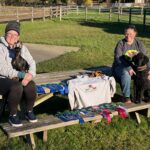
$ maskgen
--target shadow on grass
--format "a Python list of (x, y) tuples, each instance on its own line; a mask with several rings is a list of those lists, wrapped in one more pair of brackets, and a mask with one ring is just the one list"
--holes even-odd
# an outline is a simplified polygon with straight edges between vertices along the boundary
[[(94, 27), (101, 28), (106, 32), (113, 34), (124, 34), (124, 31), (125, 27), (126, 27), (130, 24), (123, 22), (102, 22), (94, 20), (89, 20), (91, 21), (83, 21), (79, 23), (84, 26)], [(142, 24), (134, 24), (136, 27), (138, 31), (138, 35), (141, 37), (145, 37), (149, 38), (150, 36), (150, 26), (146, 25), (145, 28), (146, 29), (144, 29)]]
[(62, 96), (55, 96), (42, 103), (36, 107), (34, 108), (34, 112), (37, 114), (41, 114), (45, 113), (49, 115), (52, 114), (54, 115), (58, 112), (62, 112), (69, 109), (70, 110), (69, 100), (68, 99), (66, 95), (66, 97)]

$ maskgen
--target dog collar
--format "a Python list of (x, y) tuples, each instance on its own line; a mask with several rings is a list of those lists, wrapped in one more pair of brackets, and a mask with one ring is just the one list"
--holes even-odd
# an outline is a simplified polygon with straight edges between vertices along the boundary
[(137, 71), (142, 71), (147, 69), (147, 65), (142, 66), (138, 67), (137, 66)]

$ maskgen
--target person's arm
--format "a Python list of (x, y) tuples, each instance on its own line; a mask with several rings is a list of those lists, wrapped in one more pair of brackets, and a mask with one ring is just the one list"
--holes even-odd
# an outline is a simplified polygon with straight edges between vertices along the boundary
[(119, 64), (117, 65), (122, 65), (122, 67), (125, 67), (128, 71), (132, 69), (128, 62), (125, 60), (124, 60), (123, 56), (124, 52), (123, 47), (123, 41), (122, 40), (118, 42), (115, 48), (114, 55), (115, 63)]
[(138, 44), (139, 50), (141, 52), (145, 55), (147, 55), (147, 51), (142, 41), (140, 41), (136, 39)]
[(30, 73), (34, 78), (36, 75), (36, 65), (35, 61), (29, 51), (27, 47), (23, 45), (22, 50), (21, 56), (26, 60), (29, 65), (29, 69), (28, 73)]
[(23, 49), (22, 50), (22, 54), (21, 54), (24, 59), (26, 60), (29, 65), (29, 68), (28, 73), (26, 73), (22, 81), (22, 85), (25, 86), (33, 79), (34, 76), (35, 78), (36, 72), (36, 64), (33, 58), (28, 49), (24, 46), (22, 47)]
[(15, 77), (18, 77), (19, 72), (17, 70), (13, 69), (12, 64), (11, 66), (11, 61), (9, 60), (8, 55), (7, 48), (2, 46), (1, 44), (0, 46), (0, 75), (3, 76), (7, 77), (11, 79)]

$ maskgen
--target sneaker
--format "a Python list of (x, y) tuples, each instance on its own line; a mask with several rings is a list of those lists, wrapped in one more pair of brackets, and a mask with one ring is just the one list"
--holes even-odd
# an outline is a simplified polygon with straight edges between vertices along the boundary
[(37, 119), (33, 112), (34, 111), (28, 111), (25, 116), (28, 121), (32, 123), (37, 122)]
[(19, 127), (23, 126), (23, 125), (20, 120), (17, 114), (13, 115), (10, 115), (9, 118), (8, 122), (14, 127)]

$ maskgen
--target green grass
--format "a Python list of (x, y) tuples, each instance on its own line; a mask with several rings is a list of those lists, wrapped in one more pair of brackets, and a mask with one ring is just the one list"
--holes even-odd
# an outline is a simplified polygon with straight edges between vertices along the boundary
[[(118, 23), (116, 14), (112, 16), (112, 20), (110, 23), (107, 12), (104, 14), (100, 14), (100, 16), (90, 20), (84, 21), (84, 16), (77, 19), (71, 18), (70, 19), (64, 18), (61, 22), (57, 19), (43, 21), (27, 22), (22, 22), (22, 33), (21, 38), (23, 42), (47, 44), (57, 45), (76, 46), (80, 47), (80, 51), (76, 52), (72, 52), (51, 60), (38, 64), (37, 67), (38, 72), (46, 72), (66, 70), (70, 70), (80, 68), (86, 68), (98, 66), (111, 64), (113, 60), (113, 53), (116, 43), (119, 39), (123, 38), (123, 30), (127, 23), (127, 17), (123, 18), (122, 22)], [(35, 141), (37, 145), (37, 149), (42, 150), (112, 150), (146, 150), (150, 149), (150, 132), (149, 128), (150, 124), (150, 119), (148, 119), (141, 114), (142, 122), (139, 126), (133, 118), (125, 119), (121, 119), (118, 117), (114, 117), (111, 124), (107, 125), (103, 122), (97, 124), (93, 124), (89, 123), (82, 125), (76, 125), (68, 127), (48, 131), (48, 142), (43, 143), (41, 138), (41, 134), (35, 134)], [(59, 111), (69, 109), (69, 105), (68, 101), (66, 97), (55, 97), (34, 109), (35, 113), (39, 116), (54, 114)], [(30, 149), (29, 145), (26, 145), (23, 139), (17, 138), (12, 139), (8, 140), (2, 131), (0, 131), (0, 150), (23, 150)], [(150, 36), (149, 25), (143, 33), (142, 26), (139, 21), (138, 22), (135, 17), (135, 23), (139, 31), (139, 38), (144, 42), (150, 55)], [(0, 34), (3, 34), (4, 26), (2, 23), (0, 26)], [(4, 118), (6, 122), (7, 113)], [(68, 17), (74, 16), (73, 14)]]

